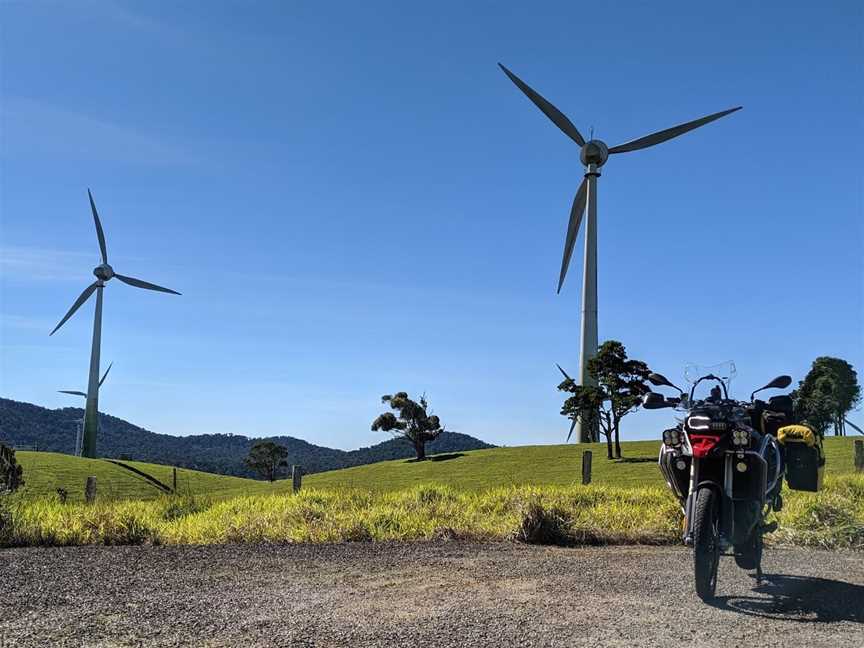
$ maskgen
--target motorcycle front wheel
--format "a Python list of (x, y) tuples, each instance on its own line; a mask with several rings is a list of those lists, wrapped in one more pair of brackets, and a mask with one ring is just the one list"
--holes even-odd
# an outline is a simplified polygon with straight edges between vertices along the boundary
[(697, 494), (694, 516), (693, 535), (695, 578), (695, 586), (697, 594), (703, 601), (712, 599), (715, 594), (720, 553), (719, 540), (719, 505), (716, 492), (711, 488), (706, 487), (699, 490)]

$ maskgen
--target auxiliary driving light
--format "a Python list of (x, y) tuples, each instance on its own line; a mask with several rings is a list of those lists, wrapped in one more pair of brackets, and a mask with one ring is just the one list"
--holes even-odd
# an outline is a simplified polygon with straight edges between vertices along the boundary
[(747, 465), (745, 462), (741, 461), (736, 464), (736, 469), (737, 471), (742, 473), (747, 471)]
[(663, 443), (668, 446), (675, 446), (680, 445), (681, 441), (680, 435), (678, 430), (674, 428), (663, 431)]
[(750, 440), (750, 436), (748, 431), (741, 429), (737, 429), (733, 431), (732, 437), (732, 441), (734, 445), (738, 446), (742, 446), (749, 445)]

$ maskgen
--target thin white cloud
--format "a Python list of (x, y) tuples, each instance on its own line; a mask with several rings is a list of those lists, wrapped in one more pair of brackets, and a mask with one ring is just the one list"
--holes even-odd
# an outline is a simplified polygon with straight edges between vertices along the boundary
[(170, 33), (169, 25), (162, 23), (133, 10), (130, 6), (114, 0), (89, 0), (84, 6), (118, 24), (138, 29), (161, 34)]
[(54, 326), (46, 319), (26, 316), (7, 314), (0, 314), (0, 329), (13, 329), (18, 330), (43, 332), (48, 331)]
[(98, 247), (92, 254), (34, 247), (2, 246), (0, 250), (0, 280), (64, 280), (81, 282), (89, 279), (89, 267), (99, 264)]
[(160, 166), (183, 166), (200, 164), (203, 160), (186, 148), (154, 133), (147, 133), (135, 128), (106, 121), (30, 99), (18, 97), (5, 97), (1, 125), (4, 133), (1, 155), (9, 159), (23, 158), (38, 159), (46, 158), (91, 161), (108, 161)]

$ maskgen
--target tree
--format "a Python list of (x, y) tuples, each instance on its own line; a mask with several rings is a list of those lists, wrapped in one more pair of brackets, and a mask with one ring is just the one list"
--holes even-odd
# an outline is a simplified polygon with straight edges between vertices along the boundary
[(257, 442), (253, 445), (244, 461), (245, 465), (259, 474), (265, 479), (271, 482), (275, 480), (279, 469), (287, 466), (288, 450), (283, 446), (277, 444), (271, 441), (263, 440)]
[(559, 384), (558, 389), (571, 394), (563, 404), (561, 414), (571, 419), (575, 423), (580, 418), (584, 426), (594, 424), (606, 438), (608, 459), (613, 459), (613, 439), (614, 443), (614, 458), (621, 458), (620, 439), (620, 423), (622, 418), (637, 409), (641, 404), (642, 398), (650, 389), (646, 381), (650, 371), (644, 362), (628, 358), (623, 343), (611, 340), (605, 342), (599, 347), (597, 355), (588, 362), (587, 369), (590, 376), (596, 381), (596, 385), (578, 385), (562, 370), (565, 380)]
[(861, 401), (861, 390), (854, 368), (847, 362), (839, 358), (824, 356), (816, 359), (804, 380), (799, 383), (798, 389), (793, 392), (797, 414), (823, 435), (832, 424), (836, 435), (845, 436), (846, 414)]
[(21, 465), (17, 463), (14, 449), (0, 443), (0, 494), (7, 492), (12, 492), (16, 490), (24, 484), (23, 477), (23, 469)]
[(393, 395), (382, 395), (382, 403), (387, 403), (393, 411), (398, 412), (398, 416), (391, 412), (386, 412), (378, 416), (373, 422), (371, 427), (372, 431), (383, 431), (390, 432), (395, 436), (405, 438), (413, 445), (417, 460), (421, 461), (426, 458), (425, 445), (436, 438), (445, 431), (440, 422), (439, 417), (428, 413), (428, 405), (425, 396), (421, 396), (419, 403), (410, 399), (406, 392), (399, 392)]

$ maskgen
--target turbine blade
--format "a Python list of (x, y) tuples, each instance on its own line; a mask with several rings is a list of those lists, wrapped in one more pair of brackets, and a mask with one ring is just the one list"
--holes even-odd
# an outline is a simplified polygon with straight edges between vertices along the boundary
[(92, 284), (85, 289), (78, 298), (63, 318), (49, 335), (53, 335), (75, 312), (92, 294), (96, 290), (98, 281)]
[(114, 362), (110, 363), (108, 367), (104, 373), (98, 384), (99, 387), (101, 387), (107, 377), (108, 373), (109, 373), (112, 366)]
[(102, 262), (107, 264), (107, 249), (103, 230), (92, 195), (88, 188), (88, 195), (92, 212), (94, 219), (99, 244), (102, 258)]
[(81, 396), (86, 398), (86, 393), (80, 391), (68, 390), (58, 390), (60, 394), (61, 393), (68, 394)]
[(730, 114), (743, 108), (739, 106), (703, 117), (699, 119), (678, 125), (646, 136), (626, 143), (615, 146), (608, 149), (610, 154), (629, 152), (646, 148), (663, 142), (678, 136)]
[(861, 434), (864, 434), (864, 430), (860, 427), (850, 421), (849, 420), (848, 418), (844, 418), (845, 423), (852, 427), (854, 429)]
[(138, 279), (126, 276), (115, 274), (114, 276), (121, 281), (129, 285), (145, 289), (163, 292), (178, 295), (182, 293), (166, 288)]
[(574, 198), (571, 211), (565, 243), (557, 291), (559, 294), (568, 270), (570, 260), (581, 223), (583, 214), (585, 209), (587, 193), (587, 178), (584, 178)]
[(571, 425), (567, 438), (567, 442), (569, 442), (575, 428), (577, 422), (577, 418), (574, 418), (571, 424)]
[(556, 363), (556, 366), (564, 377), (565, 379), (572, 380), (570, 376), (565, 372), (561, 366)]
[(526, 84), (518, 77), (502, 64), (497, 63), (502, 70), (519, 89), (561, 130), (580, 146), (584, 145), (585, 141), (581, 134), (572, 122), (562, 113), (557, 108)]

